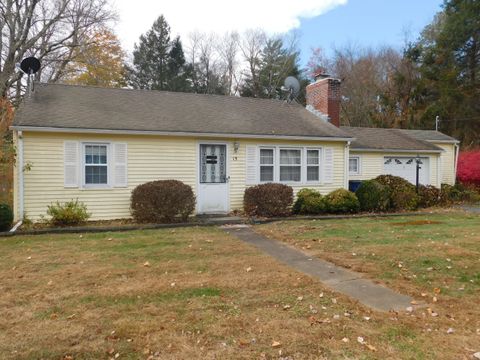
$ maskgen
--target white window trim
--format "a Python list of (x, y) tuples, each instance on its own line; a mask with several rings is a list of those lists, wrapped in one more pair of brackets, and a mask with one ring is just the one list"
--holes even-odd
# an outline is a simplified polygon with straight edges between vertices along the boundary
[[(304, 163), (305, 161), (304, 171), (305, 173), (303, 179), (305, 179), (304, 183), (309, 184), (323, 184), (322, 168), (323, 158), (323, 153), (322, 148), (318, 147), (305, 147), (304, 150)], [(316, 165), (310, 165), (306, 162), (308, 161), (307, 155), (307, 151), (309, 150), (314, 150), (318, 151), (318, 164)], [(308, 171), (308, 167), (313, 167), (315, 166), (319, 167), (318, 168), (318, 176), (319, 176), (318, 180), (308, 180), (308, 176), (307, 175)]]
[[(258, 149), (258, 157), (257, 155), (258, 163), (258, 173), (257, 178), (259, 183), (266, 183), (275, 182), (277, 177), (277, 164), (276, 166), (277, 158), (277, 154), (276, 147), (274, 146), (259, 146)], [(263, 166), (272, 166), (273, 168), (273, 180), (271, 181), (262, 181), (261, 178), (261, 167)], [(273, 165), (261, 164), (261, 150), (273, 150)]]
[(349, 162), (351, 158), (352, 159), (356, 159), (357, 161), (357, 171), (354, 172), (350, 170), (349, 163), (348, 165), (348, 169), (349, 175), (361, 175), (361, 157), (358, 155), (350, 155), (349, 158)]
[[(273, 145), (269, 144), (257, 145), (257, 182), (258, 184), (273, 182), (295, 186), (302, 185), (324, 185), (322, 168), (323, 166), (323, 147), (315, 146), (305, 146), (285, 145), (277, 144)], [(301, 165), (292, 165), (301, 167), (301, 177), (300, 181), (280, 181), (280, 150), (293, 150), (300, 150), (301, 161)], [(273, 181), (260, 181), (260, 149), (272, 149), (274, 152), (274, 172)], [(319, 179), (316, 181), (307, 181), (307, 150), (319, 150)]]
[[(113, 173), (111, 143), (109, 142), (81, 142), (81, 166), (80, 173), (81, 179), (82, 189), (88, 190), (97, 189), (109, 189), (113, 188), (112, 183)], [(85, 177), (85, 169), (87, 165), (85, 161), (85, 149), (87, 145), (100, 146), (106, 146), (107, 152), (107, 184), (86, 184)]]

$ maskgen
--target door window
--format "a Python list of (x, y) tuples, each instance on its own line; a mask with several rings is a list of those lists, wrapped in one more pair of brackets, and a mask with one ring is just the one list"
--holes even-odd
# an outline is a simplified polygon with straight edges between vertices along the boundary
[(200, 183), (226, 183), (226, 145), (210, 144), (200, 144)]

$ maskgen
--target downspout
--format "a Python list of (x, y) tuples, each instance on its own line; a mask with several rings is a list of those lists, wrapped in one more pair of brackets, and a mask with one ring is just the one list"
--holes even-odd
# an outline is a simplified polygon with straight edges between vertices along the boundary
[(457, 169), (459, 153), (459, 145), (457, 144), (454, 145), (455, 156), (454, 173), (454, 184), (456, 184), (457, 173)]
[(23, 137), (23, 132), (18, 130), (18, 156), (17, 161), (18, 181), (19, 185), (18, 186), (18, 213), (21, 221), (24, 216), (24, 173), (23, 169), (24, 165), (24, 160)]
[(351, 142), (349, 141), (348, 140), (345, 146), (345, 157), (344, 164), (345, 162), (344, 171), (344, 187), (347, 191), (349, 188), (349, 150)]

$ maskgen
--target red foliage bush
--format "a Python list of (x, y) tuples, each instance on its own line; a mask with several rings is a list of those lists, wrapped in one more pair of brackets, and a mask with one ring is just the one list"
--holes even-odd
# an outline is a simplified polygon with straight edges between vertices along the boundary
[(480, 148), (479, 150), (462, 152), (459, 155), (457, 170), (457, 179), (461, 182), (467, 184), (471, 184), (475, 185), (480, 186)]

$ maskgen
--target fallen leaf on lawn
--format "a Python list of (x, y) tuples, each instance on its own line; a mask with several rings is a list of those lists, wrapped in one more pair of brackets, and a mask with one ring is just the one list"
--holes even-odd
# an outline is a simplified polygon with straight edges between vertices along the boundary
[(33, 258), (30, 256), (26, 258), (28, 259), (26, 260), (31, 260)]
[(426, 297), (427, 295), (427, 293), (421, 293), (422, 298), (423, 297)]
[(116, 349), (112, 348), (107, 350), (107, 354), (111, 355), (116, 351), (114, 350)]
[(106, 240), (111, 241), (113, 240), (113, 238), (109, 238)]
[(357, 336), (357, 342), (361, 343), (359, 344), (364, 344), (365, 340), (364, 342), (364, 338), (359, 336), (358, 338)]
[(432, 299), (433, 302), (437, 302), (438, 300), (436, 296), (435, 295)]
[(473, 357), (477, 359), (480, 359), (480, 352), (477, 352), (473, 354)]
[(345, 337), (342, 339), (342, 342), (347, 343), (349, 342), (349, 339)]
[(119, 353), (116, 353), (114, 358), (117, 359), (121, 356), (120, 355)]
[(447, 334), (451, 334), (454, 333), (454, 329), (453, 328), (449, 328), (447, 331)]
[(416, 305), (417, 303), (417, 301), (416, 300), (412, 300), (410, 303), (413, 305)]
[(47, 285), (50, 286), (54, 283), (53, 282), (51, 279), (50, 281), (48, 281)]
[(50, 319), (54, 320), (58, 318), (58, 315), (56, 313), (52, 313), (50, 316)]
[(171, 287), (175, 287), (176, 285), (175, 281), (174, 283), (173, 281), (170, 285)]
[(364, 320), (369, 321), (371, 318), (367, 316), (366, 317), (365, 315)]
[(370, 350), (374, 352), (377, 351), (376, 347), (373, 347), (375, 346), (369, 344), (365, 344), (366, 347)]
[(406, 311), (409, 312), (413, 312), (413, 308), (414, 307), (410, 306), (406, 308)]
[(147, 261), (142, 265), (145, 267), (150, 267), (150, 265), (149, 261)]
[(337, 304), (337, 299), (336, 298), (332, 298), (331, 301), (333, 304)]
[(440, 288), (434, 288), (434, 293), (436, 294), (440, 294), (441, 290)]
[(298, 298), (297, 296), (297, 301), (302, 301), (303, 300), (303, 296), (299, 296)]
[(248, 267), (246, 270), (246, 272), (251, 272), (253, 270), (252, 267)]
[(291, 305), (287, 304), (283, 306), (283, 310), (287, 310), (291, 308)]
[(77, 314), (73, 314), (71, 315), (70, 315), (66, 318), (69, 320), (73, 319), (76, 315)]
[(323, 298), (324, 294), (323, 292), (318, 295), (320, 296), (318, 297)]
[(274, 348), (282, 346), (281, 345), (281, 343), (277, 341), (273, 341), (271, 346)]
[(333, 319), (339, 319), (340, 317), (340, 315), (336, 314), (334, 316), (333, 314)]

